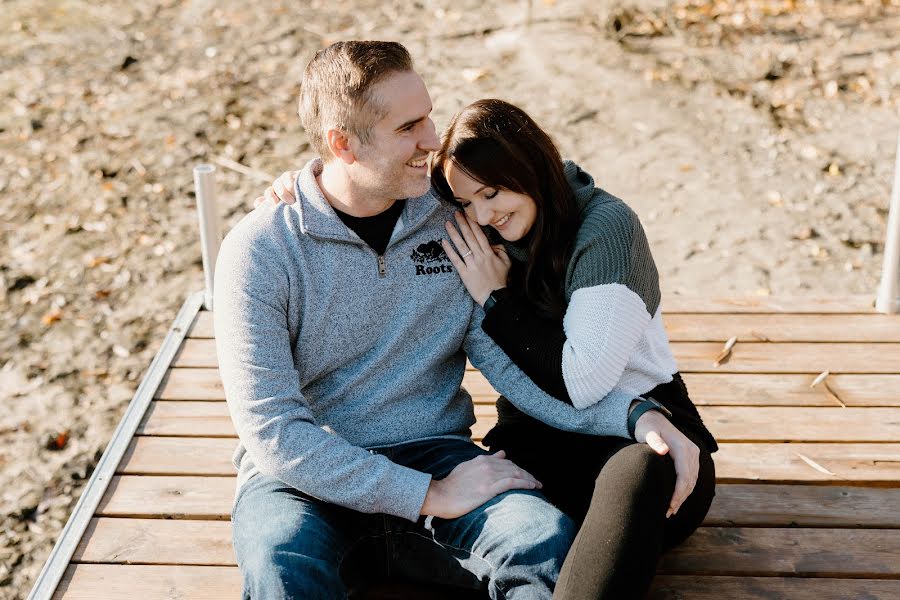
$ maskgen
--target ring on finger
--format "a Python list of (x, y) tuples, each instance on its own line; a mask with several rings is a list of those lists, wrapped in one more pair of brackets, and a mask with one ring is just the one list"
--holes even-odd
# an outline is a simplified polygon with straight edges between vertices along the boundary
[(472, 250), (468, 250), (468, 251), (461, 255), (461, 258), (465, 258), (468, 256), (473, 254), (473, 252)]

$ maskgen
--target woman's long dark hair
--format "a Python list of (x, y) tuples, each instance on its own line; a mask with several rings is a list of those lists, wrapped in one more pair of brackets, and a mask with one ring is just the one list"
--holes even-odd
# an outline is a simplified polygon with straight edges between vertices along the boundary
[(469, 176), (483, 184), (527, 195), (537, 204), (536, 220), (526, 237), (528, 259), (524, 269), (512, 269), (508, 287), (523, 295), (546, 317), (560, 319), (565, 313), (564, 279), (571, 246), (578, 224), (578, 212), (573, 193), (565, 178), (562, 160), (558, 150), (549, 136), (522, 109), (501, 100), (485, 99), (474, 102), (457, 113), (443, 135), (441, 149), (436, 153), (431, 180), (443, 198), (457, 205), (444, 174), (444, 166), (451, 161)]

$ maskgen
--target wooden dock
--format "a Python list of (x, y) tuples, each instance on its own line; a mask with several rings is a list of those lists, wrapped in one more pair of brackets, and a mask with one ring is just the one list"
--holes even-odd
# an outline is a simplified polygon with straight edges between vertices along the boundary
[[(715, 458), (719, 483), (715, 502), (703, 526), (686, 543), (662, 558), (651, 598), (708, 600), (728, 598), (814, 600), (900, 599), (900, 316), (874, 313), (869, 298), (817, 300), (791, 299), (695, 300), (667, 298), (665, 320), (674, 350), (692, 397), (721, 447)], [(156, 367), (164, 369), (122, 457), (97, 495), (99, 503), (82, 518), (86, 529), (66, 528), (75, 549), (70, 558), (54, 551), (62, 581), (49, 587), (53, 598), (99, 600), (110, 598), (161, 599), (219, 599), (239, 597), (240, 577), (232, 550), (229, 519), (236, 475), (230, 459), (237, 440), (227, 411), (216, 359), (211, 313), (201, 311), (197, 301), (187, 334), (176, 331), (174, 359)], [(479, 440), (494, 423), (496, 393), (477, 371), (468, 371), (464, 383), (475, 399), (478, 422), (473, 435)], [(738, 336), (729, 358), (717, 366), (713, 363), (727, 339)], [(810, 385), (824, 370), (831, 373), (816, 387)]]

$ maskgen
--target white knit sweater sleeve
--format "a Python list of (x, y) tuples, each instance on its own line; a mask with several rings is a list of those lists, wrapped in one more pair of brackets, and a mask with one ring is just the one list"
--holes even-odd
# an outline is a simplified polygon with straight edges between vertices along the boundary
[(564, 344), (562, 362), (563, 378), (573, 404), (576, 408), (582, 409), (603, 399), (614, 387), (621, 377), (630, 358), (651, 320), (644, 301), (633, 291), (623, 284), (613, 283), (578, 289), (573, 293), (564, 318), (563, 325), (567, 340)]

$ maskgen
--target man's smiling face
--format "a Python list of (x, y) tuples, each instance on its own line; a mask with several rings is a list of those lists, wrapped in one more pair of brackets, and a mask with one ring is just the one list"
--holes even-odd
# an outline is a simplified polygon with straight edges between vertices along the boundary
[(356, 160), (354, 164), (358, 182), (373, 193), (388, 199), (400, 199), (421, 196), (429, 190), (428, 161), (429, 154), (440, 147), (434, 124), (429, 115), (432, 109), (431, 100), (422, 78), (412, 70), (392, 74), (375, 85), (372, 90), (373, 97), (385, 110), (385, 116), (374, 125), (368, 143), (358, 145), (354, 150)]

